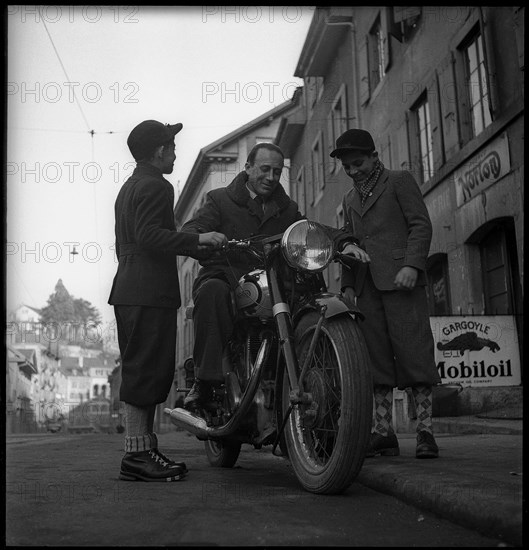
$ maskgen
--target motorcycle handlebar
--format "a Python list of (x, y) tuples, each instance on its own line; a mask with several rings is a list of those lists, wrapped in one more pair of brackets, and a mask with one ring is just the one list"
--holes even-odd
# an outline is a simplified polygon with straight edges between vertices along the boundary
[(349, 269), (363, 262), (351, 255), (347, 255), (339, 252), (336, 253), (335, 254), (335, 260), (341, 263), (346, 267)]
[(224, 250), (245, 249), (250, 248), (251, 244), (249, 240), (238, 240), (234, 239), (232, 240), (228, 240), (228, 242), (221, 248)]

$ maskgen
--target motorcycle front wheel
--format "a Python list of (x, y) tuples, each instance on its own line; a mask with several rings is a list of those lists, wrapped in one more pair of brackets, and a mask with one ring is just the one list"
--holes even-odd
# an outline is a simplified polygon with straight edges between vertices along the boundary
[(208, 460), (211, 465), (215, 467), (232, 468), (236, 463), (240, 453), (241, 447), (241, 443), (236, 442), (232, 442), (212, 440), (205, 440), (205, 449)]
[[(364, 339), (356, 321), (346, 315), (328, 318), (324, 322), (304, 380), (303, 391), (313, 396), (310, 404), (295, 404), (286, 423), (284, 435), (290, 461), (296, 476), (305, 490), (318, 494), (339, 494), (348, 488), (357, 476), (363, 464), (371, 430), (373, 393), (368, 354)], [(318, 313), (310, 313), (301, 319), (294, 330), (300, 372), (304, 364), (319, 317)], [(286, 372), (283, 379), (282, 410), (286, 411), (290, 404), (289, 395), (291, 390)]]

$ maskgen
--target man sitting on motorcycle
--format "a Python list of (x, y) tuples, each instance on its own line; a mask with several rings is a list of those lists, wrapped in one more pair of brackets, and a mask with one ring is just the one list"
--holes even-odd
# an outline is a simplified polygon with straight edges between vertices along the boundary
[[(210, 191), (203, 207), (198, 210), (195, 216), (181, 227), (183, 232), (202, 233), (214, 231), (225, 234), (228, 239), (244, 239), (270, 236), (282, 233), (293, 223), (304, 217), (299, 211), (297, 203), (288, 196), (279, 182), (284, 165), (284, 156), (280, 148), (270, 143), (263, 142), (255, 145), (250, 152), (244, 168), (228, 186)], [(194, 384), (184, 401), (184, 408), (195, 412), (212, 397), (212, 388), (223, 384), (222, 363), (223, 350), (234, 328), (234, 314), (231, 302), (231, 291), (236, 287), (241, 276), (253, 268), (251, 257), (243, 254), (202, 253), (198, 258), (202, 266), (193, 285), (193, 308), (194, 342), (193, 356), (196, 376)]]

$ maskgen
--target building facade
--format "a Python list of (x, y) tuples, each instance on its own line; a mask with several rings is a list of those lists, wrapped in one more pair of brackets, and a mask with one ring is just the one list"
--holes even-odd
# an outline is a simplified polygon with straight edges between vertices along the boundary
[[(460, 394), (461, 409), (470, 413), (484, 403), (474, 391), (491, 392), (495, 388), (507, 400), (521, 394), (523, 334), (524, 114), (523, 80), (524, 58), (524, 7), (422, 7), (356, 7), (324, 8), (316, 10), (294, 74), (304, 80), (303, 92), (295, 98), (295, 110), (282, 121), (276, 140), (290, 158), (291, 194), (308, 218), (339, 227), (343, 222), (341, 197), (352, 185), (337, 161), (328, 156), (338, 136), (349, 128), (364, 128), (373, 135), (379, 156), (387, 168), (409, 170), (418, 182), (432, 220), (433, 234), (427, 269), (431, 322), (437, 348), (436, 360), (444, 383), (473, 389)], [(339, 289), (339, 272), (335, 267), (328, 269), (327, 280), (332, 290)]]

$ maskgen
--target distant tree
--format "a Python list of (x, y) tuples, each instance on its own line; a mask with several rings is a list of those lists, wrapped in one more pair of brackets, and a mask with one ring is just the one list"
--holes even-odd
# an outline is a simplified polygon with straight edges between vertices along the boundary
[(88, 301), (81, 298), (73, 299), (74, 313), (74, 317), (76, 321), (80, 321), (84, 324), (91, 323), (97, 324), (101, 322), (101, 317), (100, 313), (97, 308)]
[(61, 279), (60, 278), (55, 286), (55, 292), (49, 296), (47, 303), (49, 304), (41, 309), (41, 320), (45, 323), (60, 323), (71, 322), (74, 318), (74, 300), (65, 287)]
[[(63, 342), (70, 341), (78, 342), (93, 348), (97, 338), (94, 338), (93, 334), (88, 338), (86, 338), (90, 325), (94, 333), (94, 325), (98, 325), (101, 321), (101, 315), (97, 308), (88, 301), (81, 298), (74, 298), (66, 289), (61, 279), (59, 279), (55, 287), (55, 292), (51, 294), (47, 301), (48, 305), (43, 308), (41, 314), (41, 321), (48, 325), (47, 329), (50, 340), (57, 338)], [(102, 343), (97, 343), (96, 347), (100, 347)]]

